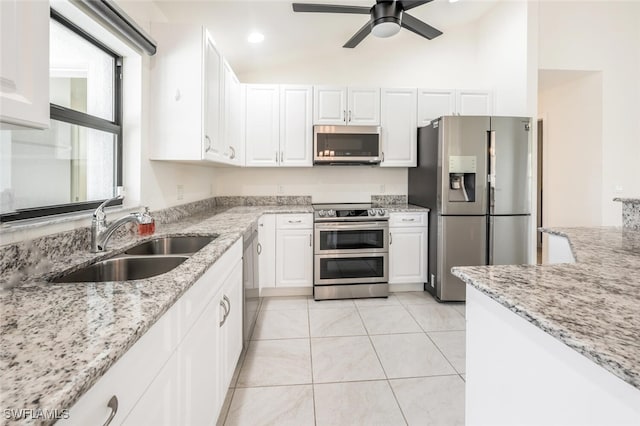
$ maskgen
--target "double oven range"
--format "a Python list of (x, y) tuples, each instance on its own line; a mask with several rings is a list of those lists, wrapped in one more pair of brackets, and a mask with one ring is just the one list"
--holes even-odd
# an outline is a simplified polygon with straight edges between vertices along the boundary
[(388, 297), (388, 261), (389, 241), (388, 224), (389, 216), (387, 210), (372, 207), (371, 204), (314, 204), (314, 300), (375, 297)]

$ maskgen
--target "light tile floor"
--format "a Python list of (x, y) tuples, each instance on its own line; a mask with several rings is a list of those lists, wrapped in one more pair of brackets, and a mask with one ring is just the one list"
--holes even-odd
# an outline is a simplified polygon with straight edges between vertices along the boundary
[(465, 307), (463, 303), (439, 304), (429, 294), (421, 292), (392, 293), (388, 299), (347, 300), (318, 302), (306, 297), (273, 297), (264, 299), (252, 338), (240, 360), (217, 425), (447, 425), (464, 425)]

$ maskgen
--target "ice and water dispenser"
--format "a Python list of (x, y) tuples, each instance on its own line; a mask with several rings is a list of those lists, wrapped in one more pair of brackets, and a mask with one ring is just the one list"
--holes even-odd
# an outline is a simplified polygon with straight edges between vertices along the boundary
[(477, 160), (476, 156), (449, 156), (449, 194), (448, 198), (449, 202), (475, 202), (476, 198), (476, 166)]

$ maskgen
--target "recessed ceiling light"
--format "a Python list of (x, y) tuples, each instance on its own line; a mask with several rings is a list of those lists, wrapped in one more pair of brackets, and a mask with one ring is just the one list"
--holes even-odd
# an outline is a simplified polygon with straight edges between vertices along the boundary
[(454, 3), (460, 1), (458, 0), (449, 0), (450, 3)]
[(250, 33), (247, 39), (249, 43), (253, 43), (255, 44), (263, 42), (265, 37), (264, 36), (264, 35), (258, 32), (253, 32), (251, 33)]

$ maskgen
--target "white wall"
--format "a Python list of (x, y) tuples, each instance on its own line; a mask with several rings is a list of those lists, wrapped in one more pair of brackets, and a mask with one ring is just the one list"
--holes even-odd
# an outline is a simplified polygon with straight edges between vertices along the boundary
[[(602, 159), (602, 186), (600, 194), (601, 224), (606, 225), (621, 225), (621, 206), (611, 200), (616, 196), (640, 196), (640, 182), (638, 171), (640, 156), (640, 145), (637, 140), (640, 135), (640, 77), (640, 2), (612, 1), (572, 2), (546, 1), (539, 4), (539, 68), (547, 70), (576, 70), (597, 71), (602, 73), (602, 141), (600, 154)], [(566, 157), (558, 160), (570, 163), (572, 158)]]
[(602, 136), (603, 132), (602, 119), (602, 72), (568, 71), (546, 71), (540, 70), (539, 117), (543, 118), (543, 211), (543, 225), (551, 227), (568, 226), (599, 226), (602, 221), (601, 199), (602, 195)]

